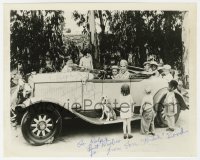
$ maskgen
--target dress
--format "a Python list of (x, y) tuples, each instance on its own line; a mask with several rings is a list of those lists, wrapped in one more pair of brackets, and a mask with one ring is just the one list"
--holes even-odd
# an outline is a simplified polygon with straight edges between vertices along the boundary
[(140, 110), (141, 116), (142, 114), (141, 123), (141, 133), (144, 134), (148, 134), (150, 132), (154, 133), (154, 128), (155, 130), (154, 124), (154, 120), (155, 114), (153, 108), (153, 97), (150, 93), (149, 95), (144, 96), (142, 102)]
[(133, 114), (134, 110), (134, 105), (133, 105), (134, 103), (132, 98), (131, 95), (123, 96), (121, 94), (120, 98), (120, 102), (119, 104), (121, 109), (120, 110), (120, 116), (122, 119), (131, 118)]

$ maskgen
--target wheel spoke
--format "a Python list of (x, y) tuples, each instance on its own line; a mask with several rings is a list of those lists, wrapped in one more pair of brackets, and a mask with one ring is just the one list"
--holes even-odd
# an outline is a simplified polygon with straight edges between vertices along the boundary
[(42, 118), (40, 114), (39, 117), (39, 121), (42, 121)]
[(34, 122), (38, 123), (39, 121), (35, 118), (34, 117)]
[(38, 129), (37, 136), (39, 136), (41, 132), (40, 129), (39, 131)]
[(46, 123), (50, 122), (52, 120), (50, 118), (46, 120)]
[(43, 120), (44, 121), (46, 121), (46, 115), (44, 115)]
[(37, 124), (31, 124), (31, 127), (37, 127)]
[(47, 124), (47, 127), (52, 127), (52, 124)]
[(39, 130), (36, 128), (33, 130), (32, 131), (33, 133)]
[(47, 128), (44, 130), (47, 131), (49, 134), (50, 130)]
[(45, 135), (45, 131), (43, 129), (42, 134), (44, 137)]

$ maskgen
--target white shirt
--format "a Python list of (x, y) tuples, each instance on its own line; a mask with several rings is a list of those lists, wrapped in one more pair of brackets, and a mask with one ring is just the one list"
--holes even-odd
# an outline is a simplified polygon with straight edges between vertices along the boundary
[(85, 57), (85, 56), (80, 59), (79, 67), (84, 67), (84, 68), (92, 70), (93, 68), (92, 58), (90, 57)]
[(165, 113), (167, 115), (173, 115), (177, 113), (177, 108), (175, 94), (172, 90), (171, 92), (168, 92), (164, 101)]

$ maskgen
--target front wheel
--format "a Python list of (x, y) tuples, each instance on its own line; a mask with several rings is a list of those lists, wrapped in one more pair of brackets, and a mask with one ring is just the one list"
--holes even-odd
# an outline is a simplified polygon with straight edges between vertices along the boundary
[(33, 109), (29, 110), (24, 114), (21, 124), (21, 128), (23, 136), (27, 142), (33, 145), (42, 145), (46, 143), (52, 143), (52, 142), (59, 134), (61, 130), (62, 126), (62, 121), (61, 116), (57, 110), (53, 107), (49, 107), (47, 106), (44, 108), (38, 106)]
[[(163, 116), (164, 105), (162, 104), (164, 104), (165, 96), (161, 99), (161, 100), (159, 104), (158, 103), (156, 107), (157, 109), (156, 113), (157, 112), (155, 119), (155, 125), (158, 127), (167, 127), (167, 122)], [(178, 119), (180, 114), (181, 110), (180, 104), (176, 98), (177, 102), (177, 113), (175, 115), (175, 121), (176, 123)]]

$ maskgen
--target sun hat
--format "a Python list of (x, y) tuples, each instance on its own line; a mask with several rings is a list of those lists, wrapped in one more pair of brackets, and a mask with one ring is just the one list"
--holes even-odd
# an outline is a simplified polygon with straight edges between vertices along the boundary
[(143, 65), (150, 64), (150, 61), (147, 61), (143, 63)]
[(153, 65), (159, 66), (157, 65), (159, 64), (155, 61), (151, 61), (150, 64)]

